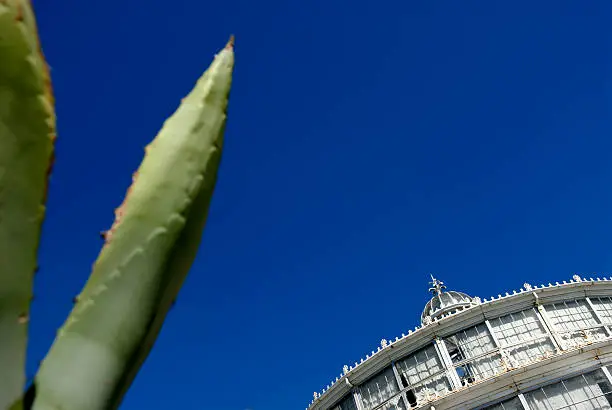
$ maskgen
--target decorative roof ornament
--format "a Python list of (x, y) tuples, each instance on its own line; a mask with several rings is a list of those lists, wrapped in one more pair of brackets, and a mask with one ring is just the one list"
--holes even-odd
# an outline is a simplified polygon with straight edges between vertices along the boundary
[(533, 289), (532, 285), (528, 283), (524, 283), (523, 286), (526, 291), (531, 291)]
[(345, 376), (349, 371), (349, 367), (348, 365), (344, 365), (343, 368), (343, 372)]
[(383, 338), (381, 341), (381, 346), (383, 349), (387, 347), (388, 346), (388, 342), (387, 340)]
[(431, 275), (431, 279), (429, 291), (434, 295), (426, 305), (421, 317), (421, 324), (425, 326), (443, 318), (481, 303), (479, 299), (476, 300), (465, 293), (454, 291), (445, 291), (446, 287), (442, 281)]
[(435, 295), (434, 296), (442, 294), (443, 290), (447, 288), (446, 287), (443, 282), (437, 279), (432, 275), (434, 274), (429, 274), (432, 280), (431, 285), (433, 286), (429, 288), (429, 291), (433, 293)]
[(574, 274), (572, 277), (573, 280), (577, 282), (581, 282), (582, 280), (582, 279), (578, 274)]

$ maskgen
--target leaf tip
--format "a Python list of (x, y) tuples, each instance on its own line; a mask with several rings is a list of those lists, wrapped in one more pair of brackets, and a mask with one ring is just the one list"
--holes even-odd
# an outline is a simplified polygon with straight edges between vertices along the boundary
[(235, 36), (233, 35), (234, 34), (230, 35), (229, 41), (227, 43), (225, 47), (227, 49), (232, 50), (234, 47), (235, 40)]

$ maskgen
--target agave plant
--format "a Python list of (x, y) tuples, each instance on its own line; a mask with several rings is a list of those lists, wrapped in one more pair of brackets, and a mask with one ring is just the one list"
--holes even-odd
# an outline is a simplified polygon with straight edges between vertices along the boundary
[(173, 115), (165, 121), (160, 132), (145, 149), (145, 155), (123, 203), (115, 210), (115, 222), (104, 235), (104, 244), (90, 276), (30, 385), (26, 387), (25, 366), (30, 304), (42, 223), (44, 218), (48, 179), (53, 160), (56, 124), (50, 74), (40, 46), (34, 13), (29, 0), (0, 0), (0, 410), (97, 410), (117, 408), (155, 342), (170, 307), (180, 289), (196, 254), (212, 196), (221, 155), (226, 115), (234, 63), (233, 38), (218, 54)]

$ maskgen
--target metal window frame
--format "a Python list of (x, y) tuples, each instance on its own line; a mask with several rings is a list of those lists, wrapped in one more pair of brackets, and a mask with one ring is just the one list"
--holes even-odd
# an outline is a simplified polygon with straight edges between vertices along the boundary
[(460, 378), (453, 363), (447, 348), (443, 340), (438, 336), (434, 336), (434, 346), (438, 355), (441, 360), (443, 365), (446, 369), (447, 376), (450, 380), (452, 391), (459, 390), (462, 386)]
[[(397, 367), (397, 360), (392, 361), (392, 365), (395, 376), (407, 409), (412, 409), (407, 398), (406, 393), (409, 390), (414, 389), (415, 386), (421, 385), (429, 380), (434, 380), (437, 376), (444, 375), (450, 382), (450, 387), (449, 394), (457, 390), (454, 384), (452, 375), (449, 371), (447, 364), (444, 359), (443, 355), (439, 349), (434, 336), (434, 339), (428, 344), (401, 358), (400, 361), (406, 360), (414, 355), (421, 350), (425, 350), (433, 346), (438, 360), (440, 360), (441, 370), (428, 376), (420, 381), (416, 385), (412, 385), (408, 387), (403, 387), (399, 370)], [(455, 372), (455, 377), (458, 377)]]
[(358, 391), (358, 387), (357, 386), (352, 389), (352, 391), (353, 397), (356, 404), (357, 409), (360, 410), (365, 410), (365, 409), (362, 403), (361, 398)]
[(564, 344), (562, 340), (558, 334), (545, 308), (540, 302), (538, 295), (532, 291), (535, 301), (536, 314), (543, 325), (546, 332), (550, 337), (552, 342), (555, 346), (557, 353), (559, 353), (565, 350)]
[(586, 302), (596, 319), (603, 327), (608, 337), (612, 336), (612, 332), (609, 327), (601, 317), (595, 307), (590, 298), (591, 297), (585, 297)]
[(397, 369), (395, 360), (394, 359), (391, 363), (391, 364), (396, 381), (400, 390), (401, 400), (404, 404), (405, 409), (410, 409), (411, 407), (407, 399), (406, 395), (406, 391), (401, 380), (401, 378)]
[(520, 402), (522, 406), (525, 410), (530, 410), (530, 407), (523, 394), (524, 393), (520, 393), (516, 396), (518, 397)]

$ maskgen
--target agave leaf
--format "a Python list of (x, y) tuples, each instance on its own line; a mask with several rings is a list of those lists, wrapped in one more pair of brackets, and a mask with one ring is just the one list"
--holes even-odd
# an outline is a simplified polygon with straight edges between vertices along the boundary
[(36, 396), (33, 407), (37, 410), (104, 410), (117, 408), (154, 343), (172, 301), (176, 296), (189, 269), (198, 246), (215, 182), (220, 158), (234, 63), (233, 40), (221, 51), (177, 110), (164, 124), (159, 134), (147, 148), (145, 157), (134, 177), (134, 181), (123, 204), (117, 209), (115, 222), (106, 236), (106, 242), (73, 310), (57, 336), (35, 379)]
[[(142, 343), (131, 359), (126, 372), (119, 384), (117, 393), (114, 397), (114, 401), (110, 408), (118, 408), (120, 403), (150, 351), (161, 329), (167, 313), (172, 305), (195, 258), (199, 247), (208, 212), (208, 208), (216, 180), (212, 178), (206, 181), (194, 201), (185, 226), (168, 261), (167, 270), (174, 273), (166, 277), (167, 281), (163, 286), (165, 291), (159, 304), (157, 312)], [(219, 166), (220, 156), (212, 157), (209, 168), (212, 172)]]
[(0, 0), (0, 409), (7, 409), (22, 394), (25, 381), (25, 361), (30, 302), (40, 234), (44, 216), (48, 174), (51, 166), (55, 133), (55, 116), (48, 68), (40, 48), (34, 13), (28, 0)]

